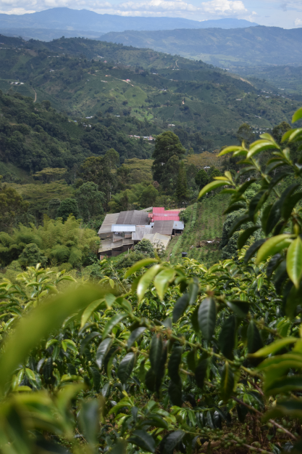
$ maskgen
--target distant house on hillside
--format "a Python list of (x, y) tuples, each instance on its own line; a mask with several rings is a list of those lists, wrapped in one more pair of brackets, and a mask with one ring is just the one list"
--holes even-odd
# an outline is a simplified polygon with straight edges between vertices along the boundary
[(132, 248), (137, 243), (143, 239), (147, 239), (156, 247), (162, 247), (166, 249), (172, 236), (182, 233), (184, 226), (183, 222), (179, 220), (179, 214), (180, 210), (165, 211), (164, 207), (154, 207), (151, 214), (143, 210), (141, 211), (134, 210), (111, 214), (107, 214), (98, 232), (101, 240), (101, 245), (98, 252), (102, 256), (116, 256)]

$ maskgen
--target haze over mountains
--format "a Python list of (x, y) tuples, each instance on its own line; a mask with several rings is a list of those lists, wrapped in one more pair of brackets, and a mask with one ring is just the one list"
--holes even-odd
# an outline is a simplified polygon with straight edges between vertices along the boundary
[(55, 8), (30, 14), (16, 15), (0, 14), (0, 33), (12, 36), (21, 36), (26, 39), (31, 38), (45, 40), (50, 40), (58, 38), (63, 35), (67, 37), (78, 37), (99, 38), (102, 34), (110, 32), (122, 32), (126, 30), (149, 31), (183, 29), (196, 29), (214, 27), (218, 27), (223, 29), (248, 27), (257, 25), (257, 24), (244, 20), (228, 18), (224, 19), (203, 21), (203, 22), (180, 18), (164, 17), (127, 17), (116, 15), (100, 14), (87, 10), (75, 10), (67, 8)]
[(281, 65), (283, 64), (302, 65), (302, 28), (288, 30), (276, 27), (257, 26), (257, 27), (230, 29), (220, 29), (216, 28), (193, 30), (149, 31), (127, 31), (120, 33), (109, 33), (101, 37), (102, 40), (138, 47), (146, 47), (163, 52), (204, 61), (220, 67), (233, 68), (237, 66)]

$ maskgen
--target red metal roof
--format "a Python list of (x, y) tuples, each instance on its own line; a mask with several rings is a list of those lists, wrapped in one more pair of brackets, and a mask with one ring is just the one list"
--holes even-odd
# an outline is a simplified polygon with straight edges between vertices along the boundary
[(157, 221), (178, 221), (180, 220), (179, 216), (180, 210), (173, 210), (165, 211), (164, 207), (154, 207), (153, 209), (153, 213), (150, 215), (149, 213), (149, 217), (150, 217), (152, 222)]

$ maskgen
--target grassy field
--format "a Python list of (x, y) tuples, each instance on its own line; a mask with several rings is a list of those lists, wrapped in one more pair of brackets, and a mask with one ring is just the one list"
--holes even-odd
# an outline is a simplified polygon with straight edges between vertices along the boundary
[[(182, 252), (187, 252), (189, 258), (193, 258), (206, 265), (209, 266), (217, 262), (220, 258), (219, 241), (221, 237), (224, 219), (223, 212), (227, 205), (229, 199), (224, 195), (218, 194), (214, 196), (195, 203), (189, 207), (190, 217), (189, 221), (185, 225), (185, 229), (182, 235), (174, 237), (169, 244), (167, 251), (167, 257), (173, 263), (177, 263), (181, 258)], [(207, 241), (214, 241), (213, 243), (207, 243)]]

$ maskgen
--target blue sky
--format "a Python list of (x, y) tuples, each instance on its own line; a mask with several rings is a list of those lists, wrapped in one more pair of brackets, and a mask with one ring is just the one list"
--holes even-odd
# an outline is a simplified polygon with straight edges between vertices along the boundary
[(0, 0), (0, 12), (14, 14), (23, 14), (27, 12), (34, 12), (56, 7), (64, 6), (76, 9), (88, 9), (100, 13), (118, 14), (126, 16), (160, 16), (181, 17), (200, 21), (210, 19), (215, 19), (227, 17), (240, 18), (255, 22), (262, 25), (283, 27), (288, 28), (302, 27), (302, 0)]

